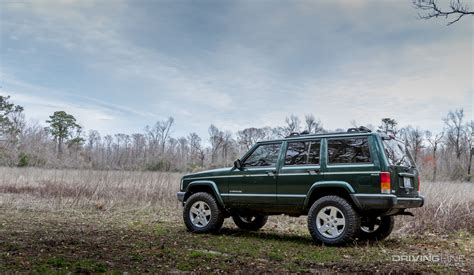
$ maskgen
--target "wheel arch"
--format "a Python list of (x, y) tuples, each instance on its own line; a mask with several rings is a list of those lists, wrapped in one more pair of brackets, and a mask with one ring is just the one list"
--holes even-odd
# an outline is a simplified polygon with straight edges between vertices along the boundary
[(219, 205), (223, 208), (224, 208), (224, 203), (221, 197), (216, 184), (215, 182), (207, 180), (197, 180), (199, 181), (194, 181), (188, 184), (186, 188), (185, 195), (183, 200), (184, 202), (193, 194), (200, 192), (205, 192), (210, 194), (213, 195)]
[(310, 188), (304, 202), (304, 210), (308, 211), (312, 204), (318, 199), (325, 196), (331, 195), (335, 195), (341, 197), (345, 199), (352, 205), (357, 209), (359, 208), (356, 201), (353, 198), (352, 194), (356, 193), (355, 192), (354, 188), (348, 183), (344, 181), (321, 181), (313, 184)]

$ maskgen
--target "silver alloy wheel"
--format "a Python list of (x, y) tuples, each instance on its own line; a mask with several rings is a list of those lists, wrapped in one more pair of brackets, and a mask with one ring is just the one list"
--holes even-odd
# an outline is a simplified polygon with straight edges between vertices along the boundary
[(254, 221), (257, 218), (254, 216), (243, 216), (239, 215), (239, 217), (241, 220), (242, 221), (246, 223), (250, 223)]
[(316, 223), (318, 232), (322, 235), (327, 238), (336, 238), (340, 236), (343, 232), (345, 228), (346, 221), (344, 216), (341, 210), (334, 206), (328, 206), (322, 208), (318, 213), (316, 217), (317, 221)]
[(202, 201), (197, 201), (191, 206), (189, 214), (190, 219), (193, 225), (200, 228), (205, 227), (209, 222), (211, 218), (211, 210), (209, 206), (206, 202)]
[(363, 226), (361, 226), (361, 230), (366, 233), (372, 233), (376, 231), (377, 231), (380, 226), (381, 222), (381, 217), (377, 217), (373, 225)]

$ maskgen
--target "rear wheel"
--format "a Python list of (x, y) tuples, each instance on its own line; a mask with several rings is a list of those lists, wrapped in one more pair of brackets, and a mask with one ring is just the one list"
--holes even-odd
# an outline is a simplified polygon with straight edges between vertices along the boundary
[(263, 227), (267, 222), (268, 218), (268, 216), (262, 215), (252, 215), (238, 214), (234, 214), (233, 213), (232, 218), (235, 224), (241, 229), (245, 230), (256, 231)]
[(186, 226), (191, 232), (200, 233), (204, 233), (215, 232), (219, 231), (222, 226), (224, 219), (224, 215), (222, 210), (221, 210), (214, 197), (208, 193), (203, 192), (199, 192), (190, 196), (187, 200), (185, 206), (183, 210), (183, 218)]
[(380, 216), (378, 217), (363, 217), (359, 234), (359, 239), (369, 241), (379, 241), (384, 239), (388, 237), (391, 233), (393, 229), (394, 225), (394, 216)]
[(311, 235), (316, 242), (321, 242), (327, 245), (339, 245), (347, 243), (353, 240), (356, 236), (360, 229), (360, 217), (351, 205), (344, 199), (338, 196), (325, 196), (314, 202), (308, 213), (308, 228)]

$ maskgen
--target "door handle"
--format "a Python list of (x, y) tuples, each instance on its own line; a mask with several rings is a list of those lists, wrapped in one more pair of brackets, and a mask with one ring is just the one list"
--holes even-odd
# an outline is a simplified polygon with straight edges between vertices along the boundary
[(308, 169), (307, 172), (311, 175), (315, 175), (320, 173), (320, 169)]
[(275, 172), (277, 171), (267, 171), (267, 175), (270, 176), (275, 176)]

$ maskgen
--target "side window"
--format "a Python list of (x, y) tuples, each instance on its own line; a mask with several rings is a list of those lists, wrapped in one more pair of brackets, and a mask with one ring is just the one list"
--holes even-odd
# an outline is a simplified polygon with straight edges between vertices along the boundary
[(316, 141), (312, 141), (290, 142), (288, 143), (288, 147), (285, 158), (285, 165), (319, 165), (320, 161), (320, 140)]
[(279, 154), (281, 143), (276, 143), (274, 144), (267, 144), (261, 145), (254, 150), (251, 154), (245, 161), (243, 167), (257, 167), (276, 166)]
[(371, 159), (368, 141), (368, 137), (360, 137), (356, 138), (332, 139), (328, 139), (328, 163), (331, 164), (360, 163), (370, 163)]

